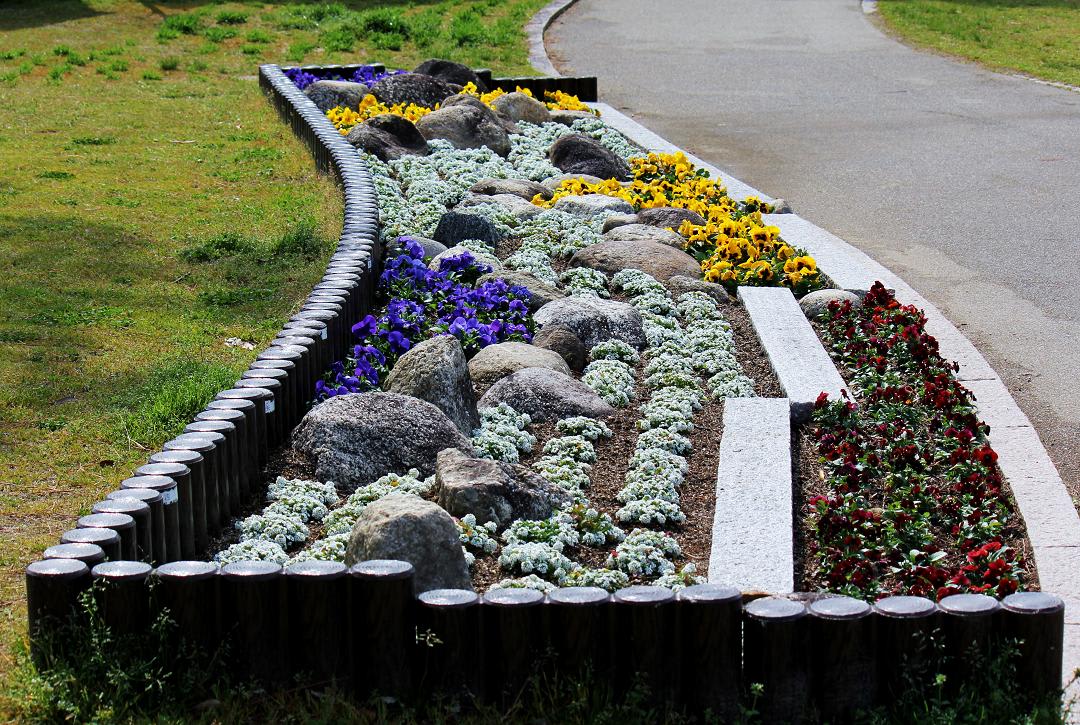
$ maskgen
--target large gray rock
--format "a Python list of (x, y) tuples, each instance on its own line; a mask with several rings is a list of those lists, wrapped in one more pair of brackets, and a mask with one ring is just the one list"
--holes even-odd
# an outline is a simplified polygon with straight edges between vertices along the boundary
[(548, 323), (534, 335), (533, 346), (553, 351), (560, 355), (572, 371), (580, 373), (587, 363), (588, 351), (581, 339), (566, 325), (558, 323)]
[(564, 374), (544, 368), (526, 368), (499, 380), (484, 394), (478, 404), (480, 408), (496, 407), (501, 403), (507, 403), (517, 411), (529, 414), (534, 422), (547, 422), (575, 416), (585, 416), (602, 419), (614, 413), (614, 409), (585, 384)]
[(430, 59), (423, 62), (414, 69), (414, 73), (423, 74), (434, 77), (448, 83), (464, 86), (471, 82), (475, 84), (480, 92), (487, 92), (487, 87), (475, 72), (466, 65), (443, 59)]
[(442, 449), (452, 447), (472, 450), (470, 441), (437, 406), (414, 397), (384, 391), (336, 396), (317, 405), (306, 414), (293, 433), (293, 448), (313, 460), (317, 478), (322, 481), (334, 481), (347, 492), (372, 482), (389, 472), (404, 472), (416, 467), (424, 477), (433, 474), (436, 455)]
[(375, 83), (371, 88), (371, 93), (381, 102), (387, 105), (412, 103), (421, 106), (432, 108), (448, 97), (457, 93), (457, 89), (452, 85), (432, 76), (418, 73), (407, 73), (387, 76)]
[(548, 200), (553, 196), (553, 192), (542, 184), (534, 181), (521, 179), (508, 179), (488, 178), (475, 183), (469, 190), (475, 194), (488, 195), (513, 195), (530, 202), (538, 193), (543, 199)]
[(694, 276), (700, 273), (700, 265), (692, 256), (678, 249), (655, 242), (645, 241), (629, 241), (614, 239), (606, 239), (598, 243), (577, 251), (570, 260), (570, 267), (588, 267), (612, 274), (625, 269), (638, 269), (651, 275), (659, 281), (664, 282), (674, 275)]
[(735, 302), (723, 286), (717, 283), (707, 282), (700, 278), (677, 275), (670, 278), (666, 284), (667, 288), (676, 299), (682, 294), (692, 292), (700, 292), (708, 295), (719, 304), (730, 304)]
[(450, 211), (442, 215), (433, 234), (434, 239), (450, 248), (467, 239), (475, 239), (494, 245), (503, 238), (496, 226), (489, 220), (476, 214), (469, 214)]
[(707, 221), (699, 214), (687, 209), (672, 207), (654, 207), (640, 210), (637, 215), (637, 223), (662, 228), (671, 228), (678, 230), (682, 223), (687, 220), (696, 225), (704, 225)]
[(354, 525), (346, 550), (344, 564), (351, 566), (362, 561), (391, 559), (409, 562), (415, 569), (413, 584), (414, 594), (442, 588), (472, 589), (471, 579), (460, 541), (458, 528), (452, 517), (439, 505), (411, 494), (392, 493), (366, 506)]
[(595, 114), (587, 111), (563, 110), (554, 110), (549, 112), (551, 122), (557, 123), (567, 126), (572, 126), (575, 121), (583, 119), (592, 119), (596, 118)]
[(563, 325), (571, 330), (589, 350), (598, 343), (613, 339), (620, 340), (636, 348), (642, 348), (646, 343), (641, 316), (637, 309), (627, 303), (590, 296), (575, 295), (549, 303), (535, 313), (533, 320), (543, 328), (553, 323)]
[(570, 375), (570, 368), (558, 353), (529, 344), (520, 342), (504, 342), (483, 347), (468, 363), (468, 372), (473, 382), (482, 385), (489, 385), (519, 370), (534, 367), (546, 368), (566, 375)]
[(531, 312), (535, 312), (548, 302), (564, 298), (565, 294), (560, 290), (539, 279), (527, 272), (519, 270), (504, 269), (482, 275), (476, 283), (479, 284), (500, 278), (511, 285), (523, 286), (529, 291), (531, 296), (528, 305)]
[(584, 183), (593, 184), (598, 184), (604, 181), (602, 178), (586, 174), (565, 173), (550, 177), (541, 182), (547, 188), (553, 190), (557, 189), (565, 180), (580, 180)]
[(385, 381), (384, 386), (388, 392), (412, 396), (433, 404), (446, 414), (464, 434), (469, 435), (479, 426), (479, 418), (473, 393), (469, 367), (460, 343), (454, 336), (440, 335), (419, 343), (399, 358)]
[(554, 508), (570, 502), (570, 496), (567, 491), (534, 473), (524, 466), (485, 459), (474, 458), (455, 448), (439, 452), (436, 476), (436, 497), (439, 504), (457, 518), (473, 513), (479, 523), (495, 522), (500, 529), (518, 519), (541, 520), (550, 517)]
[(471, 105), (455, 105), (445, 107), (424, 116), (417, 121), (416, 126), (426, 139), (443, 139), (449, 141), (456, 149), (473, 149), (486, 147), (502, 156), (507, 156), (511, 148), (509, 137), (491, 110), (486, 113)]
[(605, 234), (617, 227), (638, 224), (637, 214), (609, 216), (604, 222), (601, 232)]
[(474, 96), (466, 94), (457, 94), (444, 100), (441, 106), (445, 108), (456, 106), (467, 106), (472, 107), (496, 121), (507, 134), (521, 133), (521, 129), (511, 120), (494, 113), (490, 107), (485, 104), (478, 98)]
[(620, 181), (630, 180), (630, 169), (626, 162), (594, 138), (575, 133), (566, 135), (558, 139), (549, 150), (548, 156), (553, 165), (566, 173), (593, 175), (602, 179), (614, 178)]
[(625, 241), (643, 241), (659, 243), (682, 250), (686, 240), (683, 236), (672, 230), (655, 226), (634, 223), (614, 227), (603, 235), (605, 239)]
[(556, 210), (564, 212), (588, 221), (597, 218), (602, 218), (614, 214), (621, 215), (633, 212), (633, 206), (629, 203), (622, 199), (602, 194), (586, 194), (560, 197), (552, 207)]
[(455, 209), (466, 209), (471, 207), (489, 204), (495, 204), (503, 208), (517, 219), (523, 221), (533, 218), (545, 210), (515, 195), (505, 194), (488, 195), (478, 194), (469, 194), (456, 205)]
[(511, 92), (498, 97), (491, 103), (496, 113), (515, 122), (525, 122), (538, 125), (550, 121), (550, 114), (546, 106), (536, 99), (519, 92)]
[(328, 110), (341, 106), (356, 110), (363, 98), (370, 92), (368, 87), (361, 83), (347, 81), (319, 80), (308, 86), (304, 92), (324, 114)]
[(383, 161), (390, 161), (409, 155), (427, 156), (430, 152), (426, 140), (413, 123), (402, 117), (391, 114), (382, 114), (373, 117), (353, 128), (346, 138), (349, 143), (374, 155)]
[(853, 293), (847, 291), (834, 289), (824, 289), (808, 293), (799, 302), (801, 308), (808, 319), (821, 319), (827, 316), (829, 312), (829, 304), (834, 301), (841, 303), (848, 300), (854, 308), (861, 304), (860, 298)]

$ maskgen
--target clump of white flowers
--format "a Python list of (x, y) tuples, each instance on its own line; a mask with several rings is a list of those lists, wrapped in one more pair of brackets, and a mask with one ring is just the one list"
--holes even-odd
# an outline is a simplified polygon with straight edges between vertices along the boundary
[(663, 575), (654, 581), (652, 585), (668, 588), (676, 592), (689, 586), (706, 583), (706, 578), (696, 575), (696, 565), (692, 563), (687, 563), (681, 570)]
[(316, 499), (327, 506), (335, 504), (339, 498), (335, 484), (331, 482), (312, 481), (299, 479), (288, 479), (279, 475), (275, 481), (269, 484), (266, 498), (270, 501), (278, 500), (286, 496), (295, 495), (305, 495)]
[(640, 354), (631, 345), (621, 340), (612, 339), (599, 343), (591, 348), (589, 355), (591, 360), (614, 360), (628, 364), (636, 364), (640, 359)]
[(675, 567), (670, 558), (681, 556), (681, 550), (676, 540), (665, 533), (641, 529), (634, 529), (606, 560), (606, 567), (620, 570), (631, 576), (648, 576), (668, 574), (675, 571)]
[(677, 503), (659, 497), (655, 498), (636, 498), (627, 502), (624, 506), (617, 511), (616, 515), (620, 522), (662, 526), (684, 522), (686, 518)]
[(249, 516), (238, 522), (236, 526), (240, 533), (241, 541), (253, 539), (258, 539), (272, 542), (284, 549), (306, 541), (310, 533), (308, 528), (300, 519), (278, 513), (265, 513), (265, 514)]
[(585, 267), (567, 269), (560, 276), (560, 280), (565, 286), (567, 292), (571, 295), (610, 298), (607, 288), (608, 279), (606, 274), (601, 271)]
[(550, 544), (534, 542), (517, 542), (503, 546), (499, 559), (499, 565), (505, 570), (518, 573), (522, 575), (534, 574), (559, 584), (572, 568), (572, 563), (567, 556)]
[(573, 457), (565, 455), (551, 455), (542, 457), (531, 465), (533, 470), (550, 483), (558, 486), (574, 494), (578, 494), (590, 485), (589, 473), (592, 468), (589, 464), (577, 461)]
[(559, 586), (551, 582), (541, 578), (535, 574), (531, 574), (523, 577), (503, 579), (490, 587), (489, 590), (520, 588), (537, 590), (545, 594), (555, 590)]
[(283, 547), (272, 541), (261, 539), (247, 539), (232, 545), (215, 555), (214, 561), (223, 566), (230, 563), (241, 561), (269, 561), (284, 565), (289, 558)]
[(578, 532), (581, 545), (597, 548), (601, 548), (624, 540), (625, 534), (614, 522), (609, 514), (600, 512), (583, 501), (574, 501), (564, 507), (563, 512), (571, 518)]
[(552, 438), (544, 445), (543, 453), (548, 456), (561, 457), (565, 456), (579, 463), (594, 463), (596, 459), (595, 450), (591, 442), (579, 435)]
[(558, 420), (556, 426), (557, 430), (566, 435), (578, 435), (589, 441), (595, 441), (602, 437), (609, 438), (613, 435), (610, 427), (602, 421), (584, 416), (576, 416)]
[(483, 554), (494, 554), (498, 548), (498, 544), (495, 538), (497, 531), (497, 526), (495, 522), (488, 522), (479, 525), (474, 514), (467, 514), (455, 521), (458, 527), (460, 541), (467, 548)]
[(530, 520), (524, 519), (513, 522), (501, 536), (506, 545), (511, 545), (530, 542), (547, 544), (557, 551), (563, 552), (566, 547), (577, 546), (580, 540), (580, 536), (572, 517), (564, 513), (559, 513), (545, 520)]
[(634, 397), (634, 371), (631, 366), (618, 360), (600, 359), (589, 363), (584, 369), (581, 381), (589, 387), (613, 407), (626, 407)]
[(288, 560), (288, 564), (292, 564), (307, 561), (323, 561), (344, 562), (347, 547), (351, 534), (347, 532), (323, 537), (302, 550)]
[(517, 463), (520, 459), (520, 454), (530, 452), (537, 440), (527, 429), (531, 422), (530, 415), (523, 413), (519, 413), (505, 402), (495, 407), (487, 408), (480, 411), (481, 424), (479, 428), (473, 431), (472, 443), (479, 456), (510, 463)]
[(629, 576), (624, 572), (607, 568), (578, 567), (569, 572), (563, 586), (592, 587), (597, 587), (610, 592), (614, 592), (629, 585)]

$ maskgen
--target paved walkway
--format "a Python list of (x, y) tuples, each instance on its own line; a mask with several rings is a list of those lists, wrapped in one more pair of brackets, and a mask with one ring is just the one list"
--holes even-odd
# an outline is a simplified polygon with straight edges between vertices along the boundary
[(787, 199), (799, 214), (864, 249), (939, 307), (985, 354), (1034, 423), (1076, 501), (1080, 493), (1080, 94), (909, 49), (885, 36), (852, 0), (676, 0), (658, 5), (651, 0), (579, 0), (547, 31), (547, 49), (562, 73), (598, 75), (602, 100), (632, 115), (657, 133), (773, 196)]

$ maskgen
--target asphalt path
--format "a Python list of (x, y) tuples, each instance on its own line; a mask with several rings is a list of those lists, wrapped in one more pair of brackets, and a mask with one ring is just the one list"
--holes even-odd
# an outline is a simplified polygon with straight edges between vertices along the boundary
[(985, 355), (1033, 422), (1076, 502), (1080, 494), (1080, 93), (909, 48), (888, 36), (855, 0), (581, 0), (546, 32), (547, 51), (562, 73), (598, 76), (601, 98), (671, 141), (770, 195), (788, 200), (797, 213), (855, 245), (895, 272), (938, 307)]

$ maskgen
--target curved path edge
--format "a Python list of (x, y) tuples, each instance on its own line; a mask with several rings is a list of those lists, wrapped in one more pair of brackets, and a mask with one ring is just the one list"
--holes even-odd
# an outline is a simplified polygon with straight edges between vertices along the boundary
[[(894, 273), (851, 244), (795, 214), (767, 214), (768, 223), (781, 227), (781, 234), (813, 255), (823, 270), (842, 288), (864, 292), (878, 280), (894, 291), (901, 302), (919, 307), (927, 317), (926, 330), (937, 338), (942, 356), (959, 364), (958, 379), (974, 393), (980, 417), (990, 426), (990, 443), (999, 456), (998, 463), (1011, 488), (1030, 539), (1041, 589), (1061, 596), (1066, 605), (1063, 663), (1066, 684), (1071, 683), (1073, 671), (1080, 667), (1080, 584), (1075, 575), (1075, 565), (1080, 559), (1080, 518), (1058, 472), (1030, 421), (1015, 402), (1004, 383), (980, 352), (937, 308)], [(605, 103), (594, 103), (606, 122), (649, 152), (672, 153), (681, 149)], [(724, 182), (734, 197), (753, 195), (770, 202), (773, 198), (697, 157), (687, 154), (690, 160)]]
[(554, 0), (536, 13), (525, 26), (529, 52), (529, 61), (533, 68), (544, 75), (557, 76), (562, 75), (555, 67), (547, 53), (544, 41), (544, 34), (548, 27), (566, 10), (577, 2), (577, 0)]

